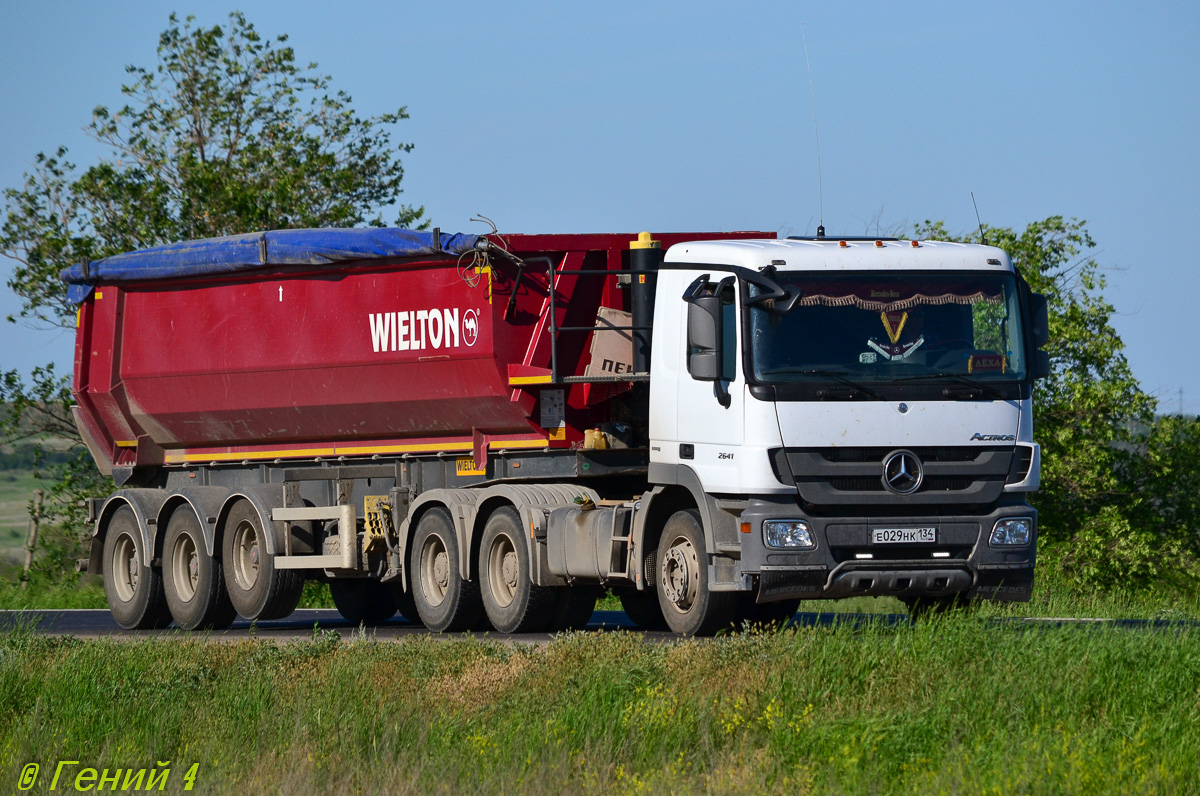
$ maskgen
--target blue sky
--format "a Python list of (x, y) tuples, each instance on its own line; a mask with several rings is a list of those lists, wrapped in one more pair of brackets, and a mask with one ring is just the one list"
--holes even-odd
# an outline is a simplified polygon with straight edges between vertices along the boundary
[[(501, 3), (295, 2), (174, 5), (204, 24), (218, 24), (236, 6), (266, 35), (288, 33), (301, 61), (316, 61), (367, 115), (407, 106), (411, 117), (396, 136), (417, 146), (406, 158), (405, 200), (425, 205), (433, 221), (446, 230), (477, 231), (468, 218), (482, 212), (511, 232), (766, 230), (787, 234), (812, 233), (820, 215), (812, 108), (800, 30), (803, 22), (815, 85), (823, 165), (824, 223), (831, 235), (893, 230), (926, 219), (943, 219), (954, 232), (974, 229), (971, 191), (987, 224), (1018, 227), (1053, 214), (1087, 219), (1134, 372), (1168, 411), (1200, 412), (1200, 242), (1200, 5), (1193, 3), (741, 3)], [(104, 153), (83, 131), (96, 104), (118, 105), (125, 64), (153, 67), (157, 40), (172, 7), (158, 2), (6, 3), (0, 11), (0, 186), (18, 186), (37, 152), (65, 144), (82, 167)], [(0, 323), (0, 370), (54, 361), (70, 369), (72, 336)], [(15, 298), (3, 290), (0, 315), (16, 312)]]

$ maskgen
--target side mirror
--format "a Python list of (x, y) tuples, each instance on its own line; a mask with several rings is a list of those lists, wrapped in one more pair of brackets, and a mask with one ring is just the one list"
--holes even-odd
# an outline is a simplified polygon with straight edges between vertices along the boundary
[(687, 364), (688, 371), (692, 378), (702, 381), (720, 381), (722, 373), (723, 349), (721, 314), (721, 298), (718, 292), (694, 297), (689, 300), (687, 328), (688, 359)]
[(1034, 354), (1033, 375), (1035, 379), (1040, 379), (1048, 377), (1051, 372), (1050, 356), (1048, 352), (1041, 350), (1036, 350)]
[(1048, 306), (1046, 296), (1030, 292), (1030, 305), (1031, 327), (1030, 332), (1033, 345), (1035, 349), (1045, 346), (1049, 341), (1048, 316)]

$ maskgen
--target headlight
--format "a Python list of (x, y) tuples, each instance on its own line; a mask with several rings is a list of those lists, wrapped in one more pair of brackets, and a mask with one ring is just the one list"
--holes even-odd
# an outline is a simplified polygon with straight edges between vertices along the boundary
[(990, 544), (994, 546), (1008, 545), (1015, 546), (1028, 544), (1033, 534), (1033, 522), (1031, 518), (1009, 518), (999, 520), (994, 527), (991, 537)]
[(809, 524), (802, 520), (764, 520), (763, 529), (765, 542), (768, 547), (777, 548), (808, 549), (814, 548), (815, 544)]

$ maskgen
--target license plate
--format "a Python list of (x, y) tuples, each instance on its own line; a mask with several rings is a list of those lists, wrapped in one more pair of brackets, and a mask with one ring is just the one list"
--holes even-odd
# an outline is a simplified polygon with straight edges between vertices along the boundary
[(872, 544), (900, 544), (923, 543), (936, 543), (937, 531), (936, 527), (923, 527), (919, 528), (872, 528)]

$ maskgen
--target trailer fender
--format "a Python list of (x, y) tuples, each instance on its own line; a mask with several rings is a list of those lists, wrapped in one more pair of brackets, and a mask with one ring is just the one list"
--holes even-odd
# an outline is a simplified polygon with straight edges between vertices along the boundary
[[(476, 500), (481, 489), (433, 489), (424, 492), (410, 504), (408, 514), (397, 530), (399, 552), (402, 562), (407, 562), (407, 551), (417, 524), (424, 513), (432, 507), (444, 507), (450, 513), (460, 551), (469, 551), (470, 531), (471, 524), (474, 520)], [(469, 581), (469, 570), (466, 560), (471, 556), (464, 555), (460, 557), (460, 577)], [(407, 564), (403, 568), (403, 581), (405, 589), (409, 589), (407, 574)]]
[(287, 531), (287, 523), (271, 520), (272, 510), (284, 507), (284, 486), (280, 484), (261, 484), (242, 487), (236, 492), (231, 492), (224, 498), (214, 526), (214, 550), (219, 548), (227, 516), (231, 508), (238, 499), (248, 500), (256, 510), (263, 529), (271, 529), (271, 533), (264, 534), (267, 554), (273, 556), (282, 551), (284, 543), (284, 535)]
[(92, 544), (89, 558), (88, 573), (93, 574), (101, 574), (103, 565), (101, 552), (108, 524), (113, 514), (122, 506), (128, 505), (135, 515), (142, 536), (144, 563), (147, 567), (152, 565), (158, 553), (155, 541), (159, 512), (167, 496), (164, 490), (138, 488), (121, 490), (109, 496), (98, 513), (97, 518), (92, 534)]
[(510, 505), (516, 509), (522, 521), (522, 527), (529, 530), (529, 534), (523, 534), (531, 563), (531, 580), (537, 586), (567, 586), (566, 580), (549, 572), (544, 547), (539, 548), (536, 539), (545, 537), (547, 516), (551, 510), (573, 505), (577, 498), (585, 497), (596, 503), (600, 500), (598, 493), (591, 488), (568, 484), (501, 484), (485, 488), (479, 492), (469, 540), (470, 559), (468, 563), (472, 571), (476, 568), (476, 561), (479, 552), (477, 542), (482, 539), (483, 531), (490, 516), (497, 508)]
[(231, 492), (229, 488), (218, 486), (192, 487), (179, 489), (170, 494), (159, 510), (155, 535), (157, 548), (164, 537), (167, 522), (174, 511), (184, 504), (188, 505), (198, 518), (207, 553), (211, 557), (217, 557), (218, 553), (216, 546), (218, 518), (222, 516), (222, 510)]

